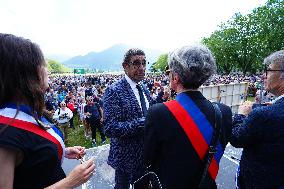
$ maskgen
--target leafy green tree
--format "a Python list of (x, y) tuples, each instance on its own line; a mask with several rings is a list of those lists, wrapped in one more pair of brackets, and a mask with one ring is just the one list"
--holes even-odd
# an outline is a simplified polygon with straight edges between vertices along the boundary
[(259, 64), (256, 58), (257, 56), (258, 45), (257, 35), (255, 31), (255, 24), (249, 15), (244, 16), (239, 13), (236, 13), (233, 18), (226, 23), (220, 26), (220, 30), (216, 31), (208, 38), (203, 38), (203, 43), (209, 47), (212, 51), (215, 56), (219, 70), (227, 74), (231, 72), (232, 70), (237, 68), (243, 72), (243, 74), (253, 71), (253, 65)]
[(284, 0), (268, 0), (266, 4), (253, 10), (251, 14), (243, 15), (239, 13), (235, 14), (230, 20), (220, 26), (218, 30), (213, 33), (209, 38), (205, 38), (201, 41), (210, 48), (215, 56), (219, 70), (222, 72), (228, 73), (232, 70), (240, 70), (245, 74), (248, 72), (253, 73), (261, 69), (262, 69), (262, 62), (264, 57), (277, 50), (283, 49), (284, 45)]
[(61, 73), (70, 72), (71, 70), (62, 64), (54, 60), (48, 60), (48, 70), (52, 73)]
[(160, 55), (156, 63), (155, 62), (152, 66), (154, 70), (164, 71), (166, 66), (167, 66), (167, 64), (168, 54), (163, 54), (161, 55)]
[(158, 70), (153, 66), (157, 63), (156, 62), (151, 65), (149, 70), (151, 71), (149, 72), (157, 72)]
[(235, 29), (222, 29), (224, 30), (216, 31), (212, 34), (210, 38), (204, 38), (202, 42), (203, 43), (212, 51), (215, 57), (217, 64), (219, 74), (220, 73), (224, 73), (228, 74), (232, 71), (236, 64), (235, 59), (237, 55), (236, 51), (236, 47), (234, 43), (235, 40), (232, 38), (236, 37), (232, 34), (236, 33), (236, 31)]
[(282, 0), (268, 0), (265, 6), (257, 7), (259, 8), (254, 9), (252, 15), (251, 15), (256, 22), (257, 32), (259, 40), (259, 44), (263, 47), (259, 50), (259, 54), (262, 58), (267, 56), (273, 52), (277, 51), (284, 48), (284, 29), (283, 31), (284, 25), (284, 1)]
[(261, 47), (259, 41), (259, 39), (257, 29), (257, 23), (256, 21), (251, 14), (244, 16), (240, 14), (236, 14), (236, 15), (233, 22), (229, 25), (237, 30), (235, 38), (237, 40), (235, 41), (236, 45), (237, 55), (235, 60), (237, 64), (237, 67), (245, 74), (248, 72), (253, 72), (257, 71), (253, 68), (257, 68), (261, 66), (261, 61), (259, 58), (259, 50)]

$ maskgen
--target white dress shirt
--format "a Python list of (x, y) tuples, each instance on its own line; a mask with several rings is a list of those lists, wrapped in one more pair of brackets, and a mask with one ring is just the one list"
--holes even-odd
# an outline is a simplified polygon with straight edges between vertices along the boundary
[[(141, 109), (142, 110), (140, 99), (139, 92), (137, 88), (136, 89), (136, 85), (139, 83), (137, 83), (132, 80), (125, 74), (125, 77), (128, 83), (130, 84), (131, 88), (135, 95)], [(144, 92), (144, 90), (142, 90), (144, 97), (146, 105), (147, 110), (149, 107), (149, 102)]]

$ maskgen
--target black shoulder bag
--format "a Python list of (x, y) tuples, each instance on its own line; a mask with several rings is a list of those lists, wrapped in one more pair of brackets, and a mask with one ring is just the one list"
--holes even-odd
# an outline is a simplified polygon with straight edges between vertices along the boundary
[(216, 149), (219, 137), (221, 132), (222, 124), (222, 115), (221, 111), (219, 107), (216, 103), (212, 103), (215, 113), (215, 121), (213, 134), (211, 139), (209, 148), (206, 155), (204, 159), (204, 164), (201, 178), (198, 185), (197, 189), (201, 188), (204, 181), (208, 173), (208, 169), (212, 160), (213, 157), (216, 152)]

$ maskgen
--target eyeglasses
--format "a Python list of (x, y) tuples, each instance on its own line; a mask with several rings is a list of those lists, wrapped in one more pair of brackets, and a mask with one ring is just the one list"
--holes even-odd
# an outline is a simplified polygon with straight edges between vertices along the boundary
[(137, 59), (131, 62), (128, 63), (134, 66), (134, 68), (138, 68), (142, 65), (144, 67), (145, 67), (147, 62), (146, 61), (144, 58), (142, 61), (141, 61)]
[(270, 72), (276, 72), (277, 71), (284, 72), (284, 70), (279, 69), (275, 69), (265, 68), (265, 74), (267, 77), (269, 71)]

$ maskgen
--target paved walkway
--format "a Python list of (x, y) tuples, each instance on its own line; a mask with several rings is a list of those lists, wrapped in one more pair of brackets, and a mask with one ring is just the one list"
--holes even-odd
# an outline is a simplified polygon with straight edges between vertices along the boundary
[[(84, 185), (75, 189), (112, 189), (114, 185), (113, 186), (114, 180), (114, 170), (106, 164), (107, 154), (108, 156), (109, 145), (105, 145), (97, 148), (88, 149), (85, 158), (89, 158), (93, 156), (95, 157), (96, 169), (96, 174)], [(219, 174), (218, 172), (217, 181), (218, 189), (222, 189), (235, 188), (235, 173), (237, 168), (238, 160), (235, 159), (240, 159), (241, 153), (241, 149), (237, 149), (233, 147), (229, 144), (226, 148), (224, 155), (221, 160)], [(63, 163), (63, 167), (64, 171), (68, 174), (79, 162), (78, 160), (71, 160), (65, 159)]]

